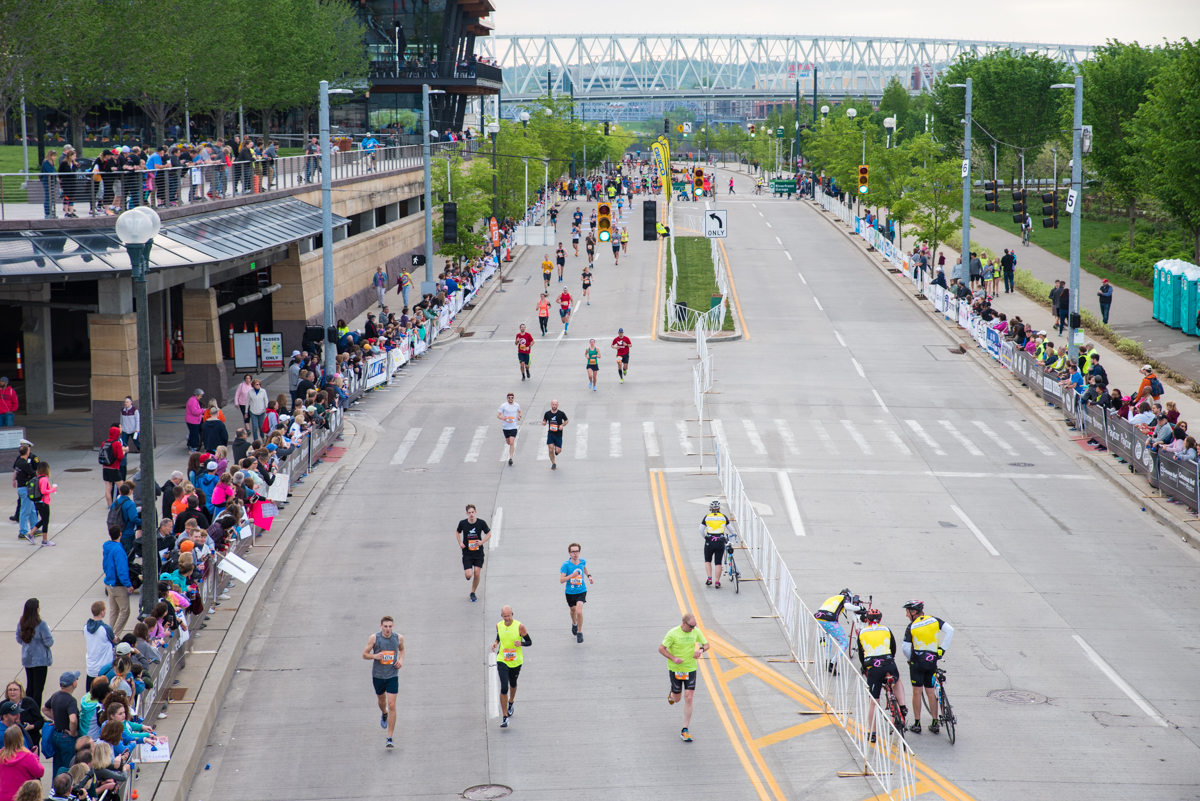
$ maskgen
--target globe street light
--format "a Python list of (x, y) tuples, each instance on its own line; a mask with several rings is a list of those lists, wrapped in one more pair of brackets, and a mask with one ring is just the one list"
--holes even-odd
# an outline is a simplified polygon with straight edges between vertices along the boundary
[(890, 148), (890, 141), (894, 130), (896, 126), (896, 117), (888, 117), (883, 120), (884, 127), (887, 129), (887, 148)]
[[(150, 615), (157, 602), (156, 594), (150, 591), (158, 574), (157, 552), (156, 485), (154, 473), (154, 450), (155, 442), (152, 377), (150, 359), (150, 335), (146, 278), (153, 241), (162, 226), (158, 212), (147, 206), (138, 206), (121, 214), (116, 223), (117, 236), (127, 249), (132, 269), (133, 292), (135, 301), (138, 359), (138, 394), (144, 445), (140, 452), (140, 460), (138, 489), (141, 500), (143, 575), (148, 583), (144, 587), (141, 597), (142, 615)], [(118, 586), (117, 591), (125, 591)]]

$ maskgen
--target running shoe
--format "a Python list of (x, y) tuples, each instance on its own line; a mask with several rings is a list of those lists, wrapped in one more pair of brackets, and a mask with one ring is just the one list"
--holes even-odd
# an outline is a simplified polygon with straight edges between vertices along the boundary
[(577, 638), (577, 642), (581, 644), (584, 640), (584, 635), (580, 632), (576, 634)]
[(387, 727), (388, 714), (385, 711), (381, 716), (380, 724), (382, 728), (386, 729)]
[(56, 545), (55, 541), (47, 540), (41, 543), (41, 546), (46, 547), (51, 547)]
[(669, 705), (673, 705), (677, 701), (673, 698), (673, 694), (669, 692), (667, 697), (668, 703)]
[(552, 463), (551, 469), (556, 471), (557, 467), (556, 463)]
[(473, 603), (477, 601), (476, 593), (472, 592), (470, 594), (470, 599)]
[(575, 635), (578, 633), (577, 624), (572, 624), (571, 629), (573, 635)]
[(386, 743), (385, 747), (388, 748), (394, 748), (393, 738), (389, 737), (387, 738), (386, 739)]
[(693, 739), (689, 732), (688, 728), (683, 728), (680, 733), (681, 739), (685, 742), (693, 742)]
[(711, 578), (708, 578), (706, 581), (706, 586), (711, 586), (712, 584), (713, 583)]
[[(922, 733), (922, 729), (920, 720), (918, 718), (909, 728), (910, 732), (918, 734)], [(933, 728), (931, 723), (931, 732)]]
[(514, 706), (510, 701), (507, 706), (507, 717), (512, 717), (514, 714)]
[(504, 717), (501, 724), (500, 725), (501, 728), (507, 728), (509, 724), (508, 723), (508, 718)]
[(509, 466), (513, 465), (513, 461), (510, 457), (510, 459), (508, 459), (508, 464)]
[(933, 734), (938, 734), (940, 731), (940, 726), (938, 720), (934, 719), (929, 726), (929, 732)]
[(720, 581), (718, 579), (715, 583), (715, 587), (716, 589), (720, 589), (721, 585)]

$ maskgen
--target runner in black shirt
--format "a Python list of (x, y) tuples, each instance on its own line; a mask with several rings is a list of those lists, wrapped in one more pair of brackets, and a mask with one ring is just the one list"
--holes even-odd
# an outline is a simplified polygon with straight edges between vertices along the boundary
[(556, 260), (559, 280), (562, 281), (566, 257), (565, 256), (565, 250), (562, 242), (559, 242), (556, 254)]
[(552, 400), (550, 410), (544, 413), (542, 425), (548, 427), (547, 442), (549, 456), (552, 463), (552, 470), (556, 470), (556, 456), (562, 452), (563, 431), (568, 421), (567, 415), (559, 409), (557, 400)]
[(487, 523), (477, 517), (476, 507), (469, 503), (466, 507), (467, 518), (459, 522), (456, 531), (456, 538), (462, 553), (462, 563), (466, 579), (473, 582), (470, 597), (471, 602), (477, 601), (476, 593), (484, 563), (483, 545), (491, 538), (490, 529)]

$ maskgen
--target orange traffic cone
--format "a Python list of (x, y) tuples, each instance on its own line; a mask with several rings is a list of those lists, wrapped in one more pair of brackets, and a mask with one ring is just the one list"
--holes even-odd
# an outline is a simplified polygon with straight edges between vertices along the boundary
[(261, 344), (259, 336), (259, 329), (257, 321), (254, 326), (255, 339), (256, 343), (256, 356), (261, 357)]
[(16, 362), (17, 380), (23, 380), (24, 377), (23, 372), (23, 366), (21, 348), (20, 344), (18, 342), (16, 350)]
[(184, 345), (181, 326), (177, 326), (174, 342), (173, 357), (176, 360), (184, 360)]
[(234, 358), (234, 328), (231, 322), (229, 329), (229, 357), (230, 359)]
[(164, 374), (172, 374), (172, 347), (170, 332), (164, 321)]

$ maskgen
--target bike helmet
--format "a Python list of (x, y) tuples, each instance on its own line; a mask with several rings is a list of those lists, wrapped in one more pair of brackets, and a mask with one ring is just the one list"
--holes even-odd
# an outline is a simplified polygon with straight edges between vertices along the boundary
[(924, 602), (920, 600), (910, 600), (904, 604), (904, 608), (918, 613), (923, 612)]
[(719, 510), (721, 506), (720, 500), (714, 500), (710, 502), (710, 510), (715, 511)]
[(853, 596), (852, 592), (847, 588), (845, 588), (839, 592), (840, 595), (847, 599), (851, 599)]
[(863, 613), (863, 619), (868, 623), (876, 623), (880, 622), (882, 618), (882, 614), (880, 610), (874, 608), (870, 608)]

